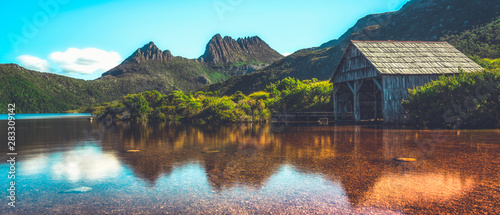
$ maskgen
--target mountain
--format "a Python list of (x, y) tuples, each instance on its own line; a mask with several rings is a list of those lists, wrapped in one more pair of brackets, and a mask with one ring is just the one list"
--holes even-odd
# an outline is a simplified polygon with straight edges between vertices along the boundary
[(141, 92), (142, 89), (156, 90), (163, 94), (175, 90), (181, 90), (187, 92), (195, 90), (205, 85), (213, 83), (217, 83), (227, 79), (232, 76), (250, 73), (267, 66), (274, 61), (282, 58), (283, 56), (271, 48), (270, 46), (257, 36), (242, 38), (235, 40), (227, 36), (223, 38), (220, 34), (216, 34), (207, 44), (205, 53), (199, 59), (188, 59), (181, 57), (174, 57), (169, 50), (162, 51), (152, 42), (151, 42), (136, 50), (131, 56), (126, 59), (119, 65), (102, 74), (101, 79), (112, 81), (144, 79), (149, 80), (146, 82), (137, 82), (138, 86), (130, 86), (137, 89), (132, 91), (136, 93)]
[[(248, 93), (264, 89), (267, 84), (278, 80), (284, 77), (294, 77), (302, 79), (316, 78), (322, 80), (328, 79), (337, 65), (345, 49), (351, 40), (409, 40), (436, 41), (447, 35), (459, 34), (476, 26), (491, 22), (496, 17), (500, 14), (500, 0), (410, 0), (399, 11), (368, 15), (360, 19), (357, 23), (338, 38), (327, 42), (318, 47), (300, 50), (274, 63), (270, 66), (254, 73), (240, 77), (233, 77), (221, 83), (203, 87), (202, 90), (211, 91), (219, 91), (223, 94), (231, 94), (237, 91)], [(499, 44), (492, 40), (493, 44)]]
[(350, 40), (407, 40), (438, 41), (442, 37), (448, 34), (456, 34), (471, 29), (475, 26), (487, 23), (500, 14), (500, 0), (476, 0), (472, 1), (464, 0), (411, 0), (404, 5), (399, 11), (380, 14), (369, 15), (359, 20), (356, 24), (337, 40), (329, 41), (318, 48), (334, 47)]
[(181, 57), (174, 57), (169, 50), (162, 51), (152, 42), (149, 43), (138, 49), (129, 57), (116, 67), (102, 74), (101, 79), (114, 80), (128, 79), (133, 80), (140, 78), (150, 80), (146, 83), (138, 83), (137, 92), (141, 89), (147, 89), (141, 85), (146, 84), (150, 86), (148, 90), (156, 90), (163, 94), (174, 90), (181, 90), (186, 92), (195, 90), (205, 85), (220, 82), (232, 76), (250, 73), (267, 66), (274, 61), (282, 58), (283, 56), (274, 50), (266, 43), (257, 36), (242, 38), (235, 40), (227, 36), (223, 38), (218, 33), (207, 44), (205, 53), (199, 59), (188, 59)]
[(202, 62), (212, 68), (225, 71), (233, 76), (249, 74), (258, 70), (265, 68), (275, 61), (283, 58), (283, 56), (273, 49), (258, 36), (234, 39), (228, 36), (223, 37), (218, 34), (213, 36), (206, 46), (206, 50), (203, 55), (198, 58), (198, 61)]
[[(49, 73), (43, 73), (26, 69), (14, 64), (0, 64), (0, 96), (2, 96), (1, 105), (7, 102), (16, 103), (18, 113), (55, 112), (61, 112), (67, 110), (93, 106), (97, 103), (108, 102), (119, 99), (128, 94), (133, 94), (153, 90), (166, 94), (174, 90), (181, 90), (187, 92), (195, 90), (208, 84), (221, 82), (235, 75), (250, 73), (266, 66), (275, 59), (280, 59), (281, 55), (272, 49), (258, 37), (250, 37), (234, 40), (226, 36), (223, 43), (219, 43), (213, 39), (207, 44), (207, 50), (203, 56), (219, 56), (206, 61), (173, 56), (169, 50), (161, 51), (152, 41), (138, 49), (120, 64), (106, 72), (99, 79), (87, 81)], [(215, 58), (228, 59), (224, 64), (216, 64)], [(216, 55), (207, 54), (212, 52), (220, 54)], [(220, 34), (213, 37), (220, 38)], [(214, 50), (224, 50), (219, 52)], [(264, 57), (260, 57), (261, 53)]]
[(161, 51), (153, 42), (149, 42), (149, 43), (145, 45), (141, 48), (135, 51), (130, 57), (125, 60), (125, 62), (133, 62), (140, 63), (144, 61), (152, 60), (161, 61), (166, 61), (171, 59), (174, 57), (169, 50)]
[(207, 45), (205, 53), (200, 57), (200, 61), (212, 64), (224, 64), (247, 63), (270, 64), (277, 60), (281, 59), (283, 56), (274, 50), (266, 43), (257, 36), (253, 37), (240, 38), (235, 40), (227, 36), (223, 38), (220, 34), (216, 34)]
[[(102, 102), (104, 99), (103, 93), (99, 87), (86, 81), (49, 73), (43, 73), (26, 69), (15, 64), (0, 64), (0, 98), (1, 96), (0, 105), (6, 107), (8, 103), (16, 103), (16, 113), (48, 113), (59, 112), (88, 104), (93, 104), (97, 102)], [(110, 90), (111, 93), (115, 92)]]
[[(161, 51), (152, 41), (137, 50), (119, 65), (102, 74), (102, 76), (99, 80), (106, 80), (110, 82), (132, 81), (138, 84), (130, 87), (135, 88), (134, 93), (141, 92), (147, 90), (156, 90), (162, 93), (170, 92), (173, 90), (192, 91), (206, 84), (215, 83), (222, 81), (234, 74), (219, 68), (213, 68), (195, 59), (188, 59), (181, 57), (175, 57), (167, 50)], [(141, 79), (145, 82), (136, 82)]]

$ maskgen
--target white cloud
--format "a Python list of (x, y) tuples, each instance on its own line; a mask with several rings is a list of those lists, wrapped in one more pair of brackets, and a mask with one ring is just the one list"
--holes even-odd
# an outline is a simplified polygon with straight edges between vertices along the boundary
[(95, 48), (88, 48), (80, 49), (74, 48), (70, 48), (63, 52), (54, 52), (49, 55), (49, 59), (53, 61), (59, 65), (63, 72), (87, 74), (91, 74), (97, 71), (102, 72), (106, 71), (118, 65), (122, 60), (120, 55), (116, 52), (110, 51), (110, 52), (103, 50)]
[(282, 55), (286, 57), (287, 56), (291, 55), (293, 53), (283, 53)]
[(22, 55), (18, 57), (17, 58), (22, 66), (28, 69), (44, 72), (49, 72), (50, 70), (50, 65), (47, 60), (46, 60), (36, 57), (28, 55)]

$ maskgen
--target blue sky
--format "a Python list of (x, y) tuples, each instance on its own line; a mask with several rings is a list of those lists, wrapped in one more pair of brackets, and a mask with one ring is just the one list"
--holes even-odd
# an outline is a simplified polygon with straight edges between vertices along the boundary
[(149, 41), (153, 41), (161, 50), (170, 49), (173, 55), (191, 58), (197, 58), (202, 55), (210, 38), (217, 33), (235, 38), (258, 35), (273, 48), (283, 54), (291, 53), (299, 49), (318, 46), (325, 42), (339, 37), (360, 18), (368, 14), (398, 10), (407, 0), (318, 0), (314, 1), (280, 0), (269, 1), (259, 0), (147, 0), (140, 1), (132, 0), (22, 0), (20, 1), (4, 1), (0, 10), (1, 25), (0, 32), (0, 63), (16, 63), (31, 69), (59, 74), (88, 80), (97, 78), (106, 70), (115, 66)]

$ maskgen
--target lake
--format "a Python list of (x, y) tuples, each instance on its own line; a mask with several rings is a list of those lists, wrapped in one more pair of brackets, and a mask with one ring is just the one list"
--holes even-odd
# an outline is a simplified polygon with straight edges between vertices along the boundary
[[(88, 113), (69, 113), (71, 114), (63, 113), (48, 113), (46, 114), (15, 114), (14, 116), (16, 120), (38, 119), (49, 119), (68, 118), (73, 118), (84, 117), (88, 118), (92, 115)], [(9, 114), (0, 114), (0, 120), (8, 120)]]
[[(170, 213), (177, 214), (268, 214), (273, 213), (306, 214), (317, 213), (348, 214), (481, 213), (500, 214), (500, 130), (428, 130), (394, 129), (370, 125), (317, 126), (264, 124), (223, 126), (202, 126), (167, 124), (154, 125), (90, 121), (85, 117), (68, 117), (55, 119), (31, 119), (17, 120), (16, 130), (18, 153), (16, 165), (16, 208), (8, 207), (8, 198), (2, 198), (1, 214), (102, 214), (106, 213), (123, 214), (139, 213), (146, 214)], [(9, 164), (5, 162), (7, 150), (5, 144), (1, 149), (0, 180), (2, 196), (7, 196)], [(0, 139), (5, 140), (7, 135), (7, 121), (0, 121)], [(93, 190), (86, 192), (63, 192), (80, 187), (88, 187)], [(399, 158), (416, 158), (413, 162), (398, 161)]]

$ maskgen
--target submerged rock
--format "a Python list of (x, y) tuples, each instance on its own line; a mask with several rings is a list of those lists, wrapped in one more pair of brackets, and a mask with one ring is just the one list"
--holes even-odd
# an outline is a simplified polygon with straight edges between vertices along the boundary
[(212, 150), (214, 151), (204, 151), (201, 153), (211, 154), (215, 153), (219, 153), (221, 151)]
[(139, 150), (128, 150), (125, 152), (130, 153), (137, 153), (141, 151)]
[(413, 162), (417, 160), (416, 158), (395, 158), (396, 161), (405, 162)]

